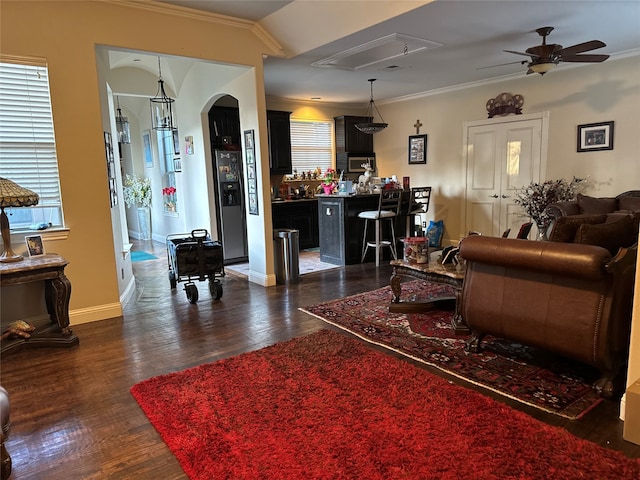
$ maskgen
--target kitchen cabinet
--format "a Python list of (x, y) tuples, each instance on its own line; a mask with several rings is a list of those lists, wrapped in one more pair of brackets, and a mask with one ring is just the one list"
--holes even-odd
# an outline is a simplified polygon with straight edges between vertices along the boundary
[(213, 106), (209, 113), (210, 137), (212, 150), (223, 150), (225, 146), (232, 145), (240, 146), (241, 142), (241, 138), (239, 114), (239, 109), (232, 107), (219, 107)]
[(300, 200), (276, 202), (272, 203), (272, 221), (274, 229), (285, 228), (295, 229), (299, 231), (299, 249), (306, 249), (315, 248), (319, 246), (318, 212), (317, 200), (312, 199)]
[(358, 130), (355, 126), (357, 123), (373, 121), (371, 117), (353, 116), (340, 116), (334, 117), (335, 127), (335, 138), (336, 154), (346, 153), (357, 154), (369, 154), (373, 153), (373, 135), (364, 133)]
[(269, 147), (269, 155), (270, 173), (274, 175), (292, 174), (291, 142), (290, 125), (290, 112), (267, 110), (267, 116)]

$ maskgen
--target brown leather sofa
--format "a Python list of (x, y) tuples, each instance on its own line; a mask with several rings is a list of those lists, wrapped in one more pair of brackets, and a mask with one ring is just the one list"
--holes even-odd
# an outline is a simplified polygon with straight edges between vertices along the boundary
[(638, 244), (617, 250), (615, 257), (605, 248), (596, 245), (524, 240), (470, 235), (461, 242), (460, 255), (466, 263), (466, 273), (463, 286), (461, 312), (464, 321), (472, 332), (472, 337), (467, 343), (467, 350), (474, 353), (480, 349), (483, 337), (488, 334), (549, 350), (596, 367), (601, 373), (601, 377), (594, 386), (605, 397), (610, 398), (620, 394), (624, 385), (630, 331), (633, 287)]

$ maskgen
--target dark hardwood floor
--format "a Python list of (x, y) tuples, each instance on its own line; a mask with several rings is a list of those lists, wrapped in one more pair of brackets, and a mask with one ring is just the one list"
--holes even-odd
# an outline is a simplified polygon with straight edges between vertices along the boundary
[[(137, 242), (134, 248), (155, 253), (160, 259), (134, 263), (137, 287), (135, 296), (124, 308), (124, 317), (73, 326), (81, 344), (70, 349), (25, 349), (2, 358), (2, 385), (10, 392), (12, 430), (6, 445), (13, 459), (13, 479), (183, 479), (187, 477), (129, 393), (130, 386), (144, 379), (232, 356), (332, 326), (299, 311), (299, 307), (349, 295), (388, 285), (391, 271), (387, 264), (377, 269), (373, 264), (358, 265), (305, 275), (298, 285), (265, 288), (248, 283), (244, 278), (229, 274), (223, 280), (224, 295), (220, 301), (212, 301), (206, 283), (199, 283), (200, 300), (194, 306), (188, 302), (181, 282), (173, 292), (169, 286), (165, 244), (149, 242)], [(618, 402), (603, 402), (580, 420), (571, 421), (524, 406), (490, 393), (483, 392), (548, 423), (565, 428), (576, 435), (611, 449), (621, 450), (630, 457), (640, 457), (640, 447), (622, 440), (623, 423), (618, 419)]]

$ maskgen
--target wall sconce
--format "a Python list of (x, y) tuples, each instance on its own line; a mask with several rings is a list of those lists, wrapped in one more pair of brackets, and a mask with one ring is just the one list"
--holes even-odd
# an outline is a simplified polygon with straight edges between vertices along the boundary
[(19, 207), (32, 206), (37, 204), (39, 200), (39, 194), (18, 185), (10, 180), (0, 177), (0, 232), (2, 237), (4, 250), (0, 258), (0, 262), (14, 262), (22, 260), (23, 256), (15, 253), (11, 247), (10, 229), (8, 217), (4, 211), (5, 207)]

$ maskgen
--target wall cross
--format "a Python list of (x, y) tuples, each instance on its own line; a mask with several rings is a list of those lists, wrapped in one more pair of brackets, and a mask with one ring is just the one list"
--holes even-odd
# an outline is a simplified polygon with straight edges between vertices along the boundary
[(416, 127), (416, 132), (417, 136), (419, 134), (419, 130), (421, 126), (423, 126), (422, 122), (421, 124), (419, 118), (414, 125), (415, 129)]

